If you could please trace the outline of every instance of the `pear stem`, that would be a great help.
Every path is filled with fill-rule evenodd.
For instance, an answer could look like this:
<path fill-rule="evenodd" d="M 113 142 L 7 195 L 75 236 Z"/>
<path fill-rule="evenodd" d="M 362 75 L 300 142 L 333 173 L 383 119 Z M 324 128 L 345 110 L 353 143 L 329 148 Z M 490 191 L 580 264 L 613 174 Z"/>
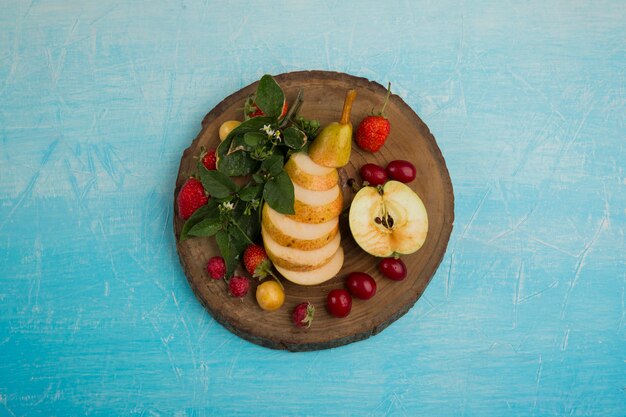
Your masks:
<path fill-rule="evenodd" d="M 353 88 L 346 93 L 342 114 L 341 118 L 339 123 L 344 125 L 350 123 L 350 116 L 352 105 L 356 97 L 356 92 Z"/>

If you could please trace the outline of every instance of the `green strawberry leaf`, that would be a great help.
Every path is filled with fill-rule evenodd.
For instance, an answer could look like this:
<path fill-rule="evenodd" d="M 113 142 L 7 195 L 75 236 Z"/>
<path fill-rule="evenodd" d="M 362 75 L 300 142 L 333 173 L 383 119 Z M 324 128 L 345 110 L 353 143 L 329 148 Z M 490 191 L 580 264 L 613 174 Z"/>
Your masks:
<path fill-rule="evenodd" d="M 199 170 L 200 179 L 206 191 L 214 198 L 223 199 L 229 196 L 233 193 L 237 191 L 238 187 L 229 177 L 229 176 L 217 170 L 208 170 L 202 165 Z"/>
<path fill-rule="evenodd" d="M 258 161 L 252 158 L 248 152 L 244 152 L 245 138 L 243 137 L 246 133 L 251 132 L 260 133 L 264 125 L 270 125 L 275 122 L 275 118 L 269 117 L 255 117 L 240 124 L 237 128 L 233 129 L 225 139 L 217 148 L 217 169 L 221 172 L 229 176 L 240 176 L 249 174 L 257 170 L 259 165 Z"/>
<path fill-rule="evenodd" d="M 285 97 L 283 91 L 273 78 L 272 76 L 266 74 L 261 78 L 257 87 L 256 94 L 255 103 L 266 116 L 277 118 L 281 115 Z"/>
<path fill-rule="evenodd" d="M 258 184 L 254 185 L 248 184 L 238 192 L 239 198 L 243 201 L 248 202 L 253 200 L 259 196 L 261 191 L 261 185 Z"/>
<path fill-rule="evenodd" d="M 266 182 L 263 192 L 263 196 L 266 202 L 275 210 L 283 214 L 294 214 L 294 188 L 291 180 L 286 172 L 283 171 Z"/>
<path fill-rule="evenodd" d="M 307 135 L 301 130 L 295 127 L 291 126 L 283 130 L 283 139 L 285 145 L 292 149 L 299 150 L 307 143 Z"/>
<path fill-rule="evenodd" d="M 222 229 L 223 225 L 218 216 L 213 218 L 206 218 L 201 221 L 193 226 L 188 232 L 188 236 L 205 237 L 209 237 L 215 235 L 218 231 Z"/>
<path fill-rule="evenodd" d="M 217 206 L 217 202 L 211 198 L 208 203 L 195 211 L 187 220 L 183 226 L 180 236 L 180 240 L 181 242 L 185 240 L 190 237 L 189 231 L 196 225 L 205 219 L 220 215 Z"/>
<path fill-rule="evenodd" d="M 262 162 L 261 168 L 267 172 L 273 177 L 278 175 L 282 172 L 284 163 L 284 159 L 282 155 L 278 154 L 273 154 Z"/>

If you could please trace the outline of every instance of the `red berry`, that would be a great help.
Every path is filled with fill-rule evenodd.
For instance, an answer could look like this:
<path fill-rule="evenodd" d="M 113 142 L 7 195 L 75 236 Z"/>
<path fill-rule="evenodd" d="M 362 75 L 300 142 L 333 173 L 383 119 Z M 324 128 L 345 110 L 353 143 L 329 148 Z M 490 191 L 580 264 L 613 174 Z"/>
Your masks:
<path fill-rule="evenodd" d="M 216 155 L 216 151 L 215 149 L 211 149 L 206 152 L 202 158 L 202 162 L 204 166 L 205 166 L 207 170 L 216 170 L 216 162 L 217 160 Z"/>
<path fill-rule="evenodd" d="M 387 172 L 390 178 L 404 183 L 408 183 L 414 180 L 416 176 L 416 169 L 414 165 L 410 162 L 405 160 L 394 160 L 387 165 Z"/>
<path fill-rule="evenodd" d="M 390 122 L 384 116 L 367 116 L 362 120 L 357 129 L 356 134 L 356 143 L 363 149 L 370 152 L 377 152 L 385 143 L 390 132 Z"/>
<path fill-rule="evenodd" d="M 368 274 L 361 272 L 353 272 L 348 275 L 346 285 L 350 293 L 360 299 L 367 300 L 373 297 L 376 293 L 377 285 L 375 280 Z"/>
<path fill-rule="evenodd" d="M 393 258 L 385 258 L 380 261 L 379 265 L 379 269 L 382 274 L 388 278 L 393 280 L 400 281 L 406 278 L 407 272 L 406 266 L 402 260 Z"/>
<path fill-rule="evenodd" d="M 315 307 L 309 302 L 304 302 L 297 305 L 293 311 L 292 316 L 293 323 L 298 327 L 305 328 L 303 327 L 309 328 L 312 323 L 315 311 Z"/>
<path fill-rule="evenodd" d="M 330 314 L 338 318 L 342 318 L 348 316 L 351 310 L 352 303 L 352 299 L 349 293 L 344 289 L 334 289 L 328 294 L 327 299 L 327 308 Z"/>
<path fill-rule="evenodd" d="M 221 279 L 225 276 L 226 271 L 226 267 L 224 259 L 220 256 L 215 256 L 210 258 L 207 264 L 206 269 L 208 274 L 211 278 L 216 280 Z"/>
<path fill-rule="evenodd" d="M 183 219 L 186 220 L 199 208 L 208 202 L 208 197 L 201 182 L 194 178 L 188 178 L 181 188 L 177 196 L 178 215 Z"/>
<path fill-rule="evenodd" d="M 387 180 L 387 172 L 381 167 L 377 165 L 371 163 L 367 163 L 360 168 L 360 175 L 362 179 L 372 185 L 380 185 L 384 184 Z"/>
<path fill-rule="evenodd" d="M 229 291 L 232 296 L 240 298 L 244 297 L 248 292 L 250 287 L 250 283 L 248 279 L 244 277 L 238 276 L 233 276 L 229 282 Z"/>
<path fill-rule="evenodd" d="M 262 279 L 272 274 L 271 269 L 272 264 L 267 255 L 265 250 L 261 245 L 251 244 L 245 249 L 243 256 L 243 262 L 247 272 L 253 277 Z"/>

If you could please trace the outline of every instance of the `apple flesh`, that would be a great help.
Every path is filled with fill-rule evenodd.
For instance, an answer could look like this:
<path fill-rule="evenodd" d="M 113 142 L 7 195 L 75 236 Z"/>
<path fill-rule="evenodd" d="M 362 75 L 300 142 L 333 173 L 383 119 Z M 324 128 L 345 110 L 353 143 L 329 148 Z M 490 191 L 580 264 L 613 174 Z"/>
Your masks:
<path fill-rule="evenodd" d="M 423 244 L 426 238 L 428 230 L 428 217 L 424 204 L 417 194 L 406 185 L 397 181 L 388 181 L 380 190 L 375 187 L 364 187 L 355 196 L 350 207 L 349 220 L 350 229 L 355 240 L 360 247 L 370 254 L 379 257 L 387 257 L 397 254 L 410 254 L 418 250 Z"/>

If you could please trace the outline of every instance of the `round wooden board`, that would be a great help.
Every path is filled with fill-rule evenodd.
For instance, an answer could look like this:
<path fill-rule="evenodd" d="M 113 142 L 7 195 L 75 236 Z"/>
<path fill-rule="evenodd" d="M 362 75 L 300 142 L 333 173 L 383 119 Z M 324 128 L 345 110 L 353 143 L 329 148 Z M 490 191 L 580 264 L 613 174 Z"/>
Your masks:
<path fill-rule="evenodd" d="M 237 335 L 254 343 L 271 348 L 295 351 L 308 351 L 335 347 L 364 339 L 378 333 L 409 310 L 422 294 L 443 258 L 452 229 L 454 217 L 454 200 L 452 186 L 445 162 L 434 138 L 425 124 L 400 97 L 392 94 L 385 111 L 392 127 L 386 145 L 375 154 L 363 151 L 354 143 L 350 163 L 339 172 L 346 207 L 354 195 L 346 184 L 347 178 L 358 178 L 358 169 L 368 161 L 383 166 L 394 159 L 408 159 L 417 167 L 417 177 L 409 186 L 421 197 L 427 209 L 429 220 L 429 232 L 423 247 L 416 253 L 402 257 L 410 273 L 405 280 L 397 282 L 384 278 L 377 270 L 378 260 L 361 250 L 352 238 L 346 218 L 342 218 L 341 226 L 342 242 L 345 252 L 345 262 L 338 276 L 323 284 L 309 287 L 299 286 L 284 280 L 286 299 L 282 308 L 274 312 L 265 312 L 258 307 L 254 296 L 256 284 L 253 280 L 251 291 L 243 300 L 232 298 L 227 294 L 225 282 L 212 280 L 206 275 L 205 264 L 210 257 L 219 254 L 213 238 L 193 238 L 180 243 L 178 239 L 184 222 L 176 214 L 174 224 L 179 257 L 185 273 L 196 296 L 217 321 Z M 304 103 L 300 111 L 303 116 L 317 119 L 324 125 L 339 118 L 346 90 L 353 88 L 357 90 L 357 98 L 354 104 L 351 117 L 355 130 L 358 123 L 375 108 L 381 108 L 387 89 L 375 82 L 341 73 L 321 71 L 302 71 L 282 74 L 275 77 L 291 104 L 300 88 L 304 90 Z M 219 144 L 218 129 L 224 121 L 233 119 L 242 120 L 242 105 L 247 96 L 255 91 L 257 83 L 253 83 L 226 98 L 205 116 L 200 134 L 184 152 L 181 160 L 174 197 L 186 179 L 196 171 L 197 159 L 201 147 L 214 148 Z M 372 299 L 365 301 L 354 298 L 351 315 L 344 319 L 333 318 L 325 309 L 326 296 L 330 290 L 343 287 L 346 275 L 353 271 L 363 271 L 373 276 L 377 282 L 377 293 Z M 314 322 L 309 329 L 298 329 L 291 323 L 291 314 L 294 307 L 302 301 L 311 301 L 316 307 Z"/>

